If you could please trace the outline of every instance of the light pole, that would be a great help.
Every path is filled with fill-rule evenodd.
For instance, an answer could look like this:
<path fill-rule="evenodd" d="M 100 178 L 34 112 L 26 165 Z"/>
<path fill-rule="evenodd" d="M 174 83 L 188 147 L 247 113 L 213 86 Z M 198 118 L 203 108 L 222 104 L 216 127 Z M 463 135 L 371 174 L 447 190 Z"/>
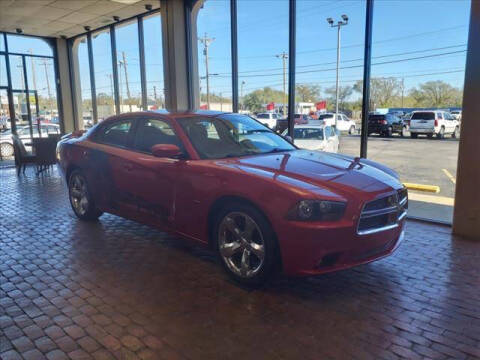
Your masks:
<path fill-rule="evenodd" d="M 335 128 L 337 129 L 338 114 L 339 108 L 338 110 L 339 100 L 339 73 L 340 51 L 340 31 L 342 26 L 347 25 L 349 20 L 347 15 L 344 14 L 340 16 L 343 18 L 335 24 L 333 18 L 327 18 L 327 22 L 332 28 L 337 27 L 337 50 L 336 73 L 336 96 L 335 117 Z"/>
<path fill-rule="evenodd" d="M 214 74 L 209 74 L 208 57 L 209 57 L 208 53 L 209 45 L 216 39 L 214 38 L 208 38 L 206 33 L 205 33 L 203 38 L 198 39 L 204 46 L 203 54 L 205 58 L 205 71 L 206 75 L 205 76 L 206 80 L 207 102 L 207 108 L 210 109 L 210 94 L 209 77 Z"/>
<path fill-rule="evenodd" d="M 241 109 L 244 110 L 243 92 L 243 88 L 246 83 L 247 82 L 243 81 L 241 83 L 240 95 L 241 103 Z"/>
<path fill-rule="evenodd" d="M 282 59 L 283 67 L 283 115 L 285 116 L 287 115 L 286 110 L 286 60 L 288 59 L 288 55 L 286 52 L 282 52 L 281 54 L 276 55 L 277 58 L 281 58 Z"/>

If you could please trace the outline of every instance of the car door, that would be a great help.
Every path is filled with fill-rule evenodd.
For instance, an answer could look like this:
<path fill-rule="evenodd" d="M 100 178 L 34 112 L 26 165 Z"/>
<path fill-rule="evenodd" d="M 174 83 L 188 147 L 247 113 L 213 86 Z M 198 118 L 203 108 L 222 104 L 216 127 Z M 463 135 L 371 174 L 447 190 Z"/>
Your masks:
<path fill-rule="evenodd" d="M 131 147 L 133 132 L 133 119 L 121 119 L 116 121 L 110 122 L 100 127 L 94 139 L 95 146 L 85 151 L 84 156 L 88 159 L 89 170 L 87 175 L 89 184 L 92 184 L 95 199 L 101 208 L 126 217 L 131 206 L 130 179 L 128 175 L 133 165 L 131 158 Z"/>
<path fill-rule="evenodd" d="M 177 158 L 163 158 L 155 157 L 152 153 L 152 146 L 159 144 L 171 144 L 176 145 L 185 153 L 183 145 L 169 121 L 162 119 L 143 118 L 138 121 L 133 139 L 132 149 L 133 151 L 129 159 L 130 166 L 127 170 L 125 176 L 128 180 L 127 191 L 131 195 L 129 209 L 131 216 L 141 221 L 165 228 L 171 227 L 175 216 L 175 204 L 178 175 L 184 161 Z"/>

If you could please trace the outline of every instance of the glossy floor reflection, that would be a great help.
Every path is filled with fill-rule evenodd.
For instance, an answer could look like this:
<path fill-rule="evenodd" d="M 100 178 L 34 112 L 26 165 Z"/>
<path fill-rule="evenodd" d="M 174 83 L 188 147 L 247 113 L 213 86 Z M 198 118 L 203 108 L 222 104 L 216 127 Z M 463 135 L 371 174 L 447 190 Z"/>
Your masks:
<path fill-rule="evenodd" d="M 130 221 L 109 215 L 103 215 L 98 223 L 89 224 L 78 221 L 70 210 L 64 185 L 56 170 L 36 177 L 32 169 L 27 169 L 27 175 L 17 178 L 14 169 L 2 169 L 0 176 L 0 359 L 108 359 L 112 358 L 129 359 L 339 359 L 454 358 L 480 358 L 480 244 L 452 238 L 449 228 L 409 221 L 405 242 L 391 258 L 350 270 L 309 279 L 280 279 L 266 288 L 255 290 L 244 289 L 230 282 L 209 252 L 189 245 L 175 238 Z"/>

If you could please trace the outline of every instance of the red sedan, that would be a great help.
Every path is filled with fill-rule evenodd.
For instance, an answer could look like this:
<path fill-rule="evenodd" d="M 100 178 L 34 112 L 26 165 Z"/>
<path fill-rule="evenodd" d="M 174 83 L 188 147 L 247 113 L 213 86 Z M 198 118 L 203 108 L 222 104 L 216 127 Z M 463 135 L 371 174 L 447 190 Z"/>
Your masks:
<path fill-rule="evenodd" d="M 138 112 L 111 117 L 83 133 L 74 133 L 60 142 L 57 150 L 59 162 L 68 183 L 70 201 L 74 212 L 81 220 L 95 220 L 105 212 L 132 219 L 210 246 L 216 250 L 226 271 L 237 280 L 246 283 L 261 283 L 281 268 L 286 275 L 313 275 L 342 269 L 376 260 L 393 253 L 402 238 L 408 200 L 406 191 L 395 172 L 386 167 L 368 160 L 323 152 L 300 150 L 285 139 L 250 117 L 237 114 L 210 112 L 182 113 Z"/>

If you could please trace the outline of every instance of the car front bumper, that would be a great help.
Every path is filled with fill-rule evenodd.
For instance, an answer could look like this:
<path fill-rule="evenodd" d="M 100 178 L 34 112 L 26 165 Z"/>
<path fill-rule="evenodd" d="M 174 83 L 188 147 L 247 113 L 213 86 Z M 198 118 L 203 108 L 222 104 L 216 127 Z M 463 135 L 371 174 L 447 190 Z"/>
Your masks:
<path fill-rule="evenodd" d="M 292 228 L 284 232 L 279 238 L 284 273 L 289 276 L 305 276 L 321 274 L 345 269 L 377 260 L 392 254 L 398 247 L 404 237 L 405 216 L 394 227 L 373 233 L 359 235 L 355 225 L 346 226 L 346 224 L 335 227 L 324 227 L 320 228 L 310 223 L 302 223 L 296 222 Z"/>

